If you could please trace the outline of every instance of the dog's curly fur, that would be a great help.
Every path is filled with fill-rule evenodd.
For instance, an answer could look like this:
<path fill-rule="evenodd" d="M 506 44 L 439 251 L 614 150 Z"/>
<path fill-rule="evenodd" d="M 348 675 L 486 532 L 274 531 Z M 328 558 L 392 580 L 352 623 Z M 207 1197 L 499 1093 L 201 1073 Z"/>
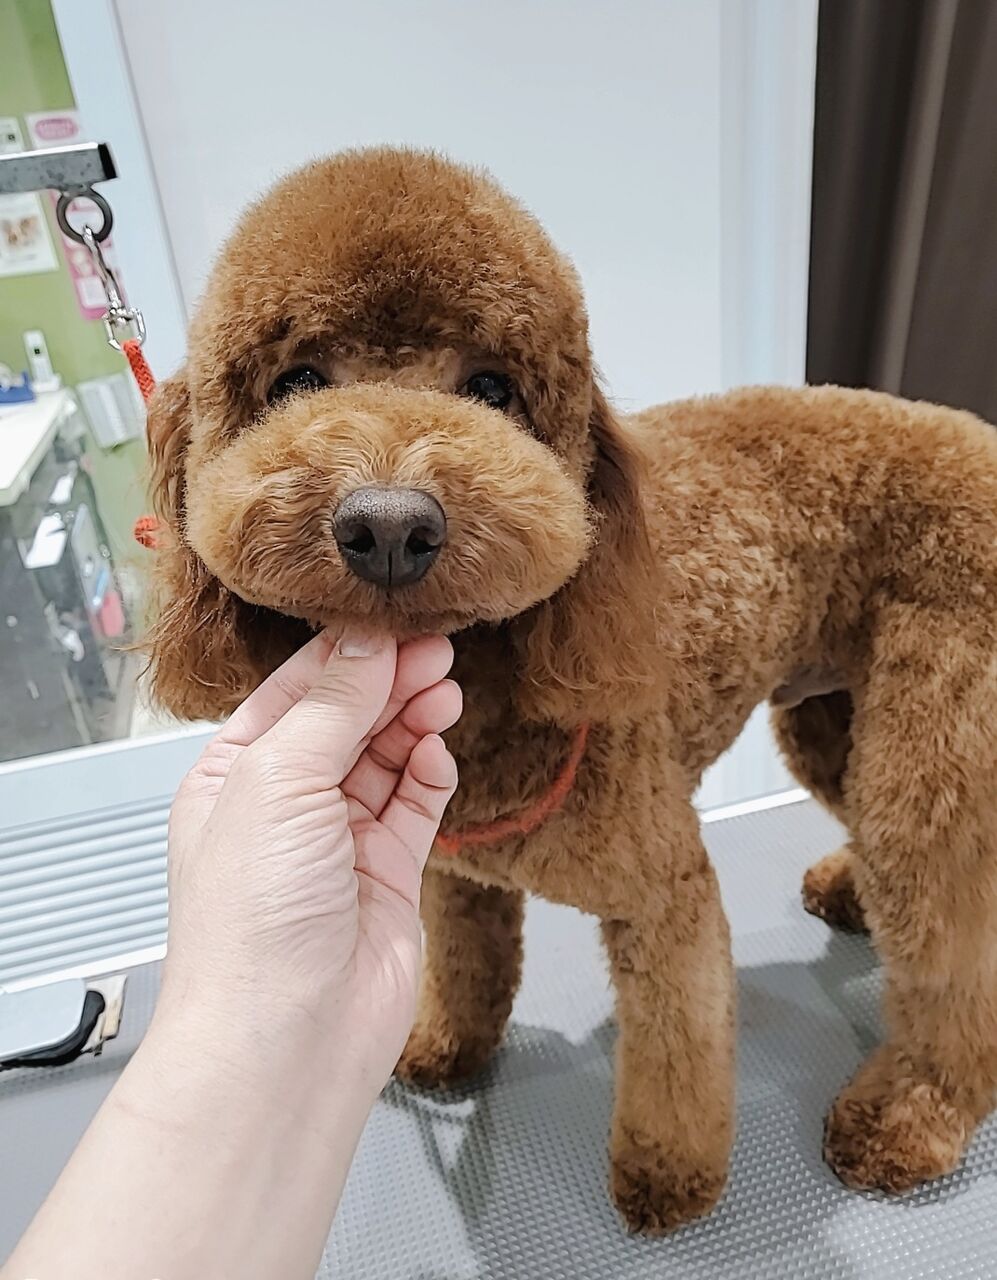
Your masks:
<path fill-rule="evenodd" d="M 567 805 L 533 834 L 430 863 L 422 905 L 429 940 L 419 1019 L 397 1071 L 408 1080 L 442 1086 L 479 1067 L 500 1042 L 519 976 L 524 893 L 575 905 L 600 917 L 617 993 L 620 1031 L 611 1154 L 613 1195 L 630 1227 L 657 1233 L 710 1210 L 724 1186 L 733 1125 L 732 977 L 727 926 L 690 798 L 704 768 L 731 744 L 755 705 L 772 697 L 777 734 L 796 773 L 848 826 L 850 846 L 808 877 L 809 908 L 871 932 L 887 968 L 888 1039 L 835 1101 L 826 1125 L 826 1159 L 849 1185 L 900 1190 L 953 1168 L 997 1091 L 997 658 L 997 433 L 967 413 L 841 388 L 743 390 L 617 418 L 596 385 L 579 282 L 533 219 L 485 177 L 430 155 L 381 149 L 343 155 L 293 174 L 245 217 L 222 254 L 192 329 L 187 367 L 158 390 L 149 415 L 156 503 L 163 527 L 154 570 L 158 611 L 150 639 L 155 690 L 165 706 L 184 716 L 223 716 L 316 627 L 362 620 L 405 634 L 443 630 L 453 635 L 467 712 L 449 739 L 462 779 L 446 823 L 452 831 L 522 810 L 551 786 L 580 722 L 592 724 L 585 756 Z M 423 582 L 387 591 L 349 575 L 332 539 L 330 513 L 346 491 L 373 483 L 427 489 L 447 510 L 450 541 Z M 455 394 L 471 369 L 502 369 L 518 390 L 507 413 Z M 333 385 L 267 405 L 267 390 L 283 370 L 317 364 Z"/>

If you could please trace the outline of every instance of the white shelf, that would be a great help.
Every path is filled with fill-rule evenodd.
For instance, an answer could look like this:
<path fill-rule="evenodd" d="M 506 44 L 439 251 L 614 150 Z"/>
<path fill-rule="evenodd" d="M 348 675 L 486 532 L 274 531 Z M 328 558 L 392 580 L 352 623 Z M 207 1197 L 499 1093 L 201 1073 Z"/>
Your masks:
<path fill-rule="evenodd" d="M 18 500 L 27 488 L 37 466 L 52 442 L 64 418 L 74 411 L 75 405 L 71 394 L 65 389 L 39 395 L 33 402 L 10 406 L 0 406 L 0 507 L 12 506 Z"/>

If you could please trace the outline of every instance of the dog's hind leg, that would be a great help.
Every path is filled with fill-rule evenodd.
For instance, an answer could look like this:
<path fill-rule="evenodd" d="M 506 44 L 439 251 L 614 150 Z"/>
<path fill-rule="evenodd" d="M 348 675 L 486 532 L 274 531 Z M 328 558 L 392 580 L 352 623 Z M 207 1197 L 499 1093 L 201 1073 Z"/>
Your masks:
<path fill-rule="evenodd" d="M 850 1186 L 900 1192 L 956 1167 L 977 1124 L 997 1101 L 997 659 L 990 617 L 955 619 L 943 610 L 896 603 L 878 624 L 868 684 L 857 702 L 852 732 L 854 740 L 845 788 L 855 841 L 857 883 L 876 947 L 885 964 L 888 1037 L 838 1097 L 826 1122 L 825 1158 Z"/>
<path fill-rule="evenodd" d="M 831 926 L 849 932 L 860 933 L 868 930 L 856 883 L 854 845 L 849 841 L 811 866 L 804 875 L 802 887 L 802 898 L 805 911 L 822 919 Z"/>
<path fill-rule="evenodd" d="M 462 877 L 428 868 L 422 881 L 421 911 L 426 937 L 417 1019 L 395 1073 L 404 1081 L 428 1088 L 445 1087 L 473 1074 L 485 1064 L 502 1039 L 521 976 L 524 894 L 481 885 Z"/>
<path fill-rule="evenodd" d="M 649 900 L 637 903 L 630 919 L 605 919 L 602 926 L 616 990 L 619 1031 L 616 1070 L 616 1093 L 611 1144 L 611 1188 L 614 1200 L 631 1230 L 659 1235 L 710 1211 L 725 1185 L 733 1127 L 733 988 L 728 929 L 714 875 L 696 831 L 687 820 L 667 811 L 659 816 L 664 833 L 651 837 L 668 843 L 656 860 L 665 889 L 656 909 Z M 687 841 L 675 833 L 682 824 L 690 827 Z"/>
<path fill-rule="evenodd" d="M 773 708 L 772 719 L 773 730 L 788 767 L 801 784 L 808 789 L 845 825 L 843 785 L 852 746 L 851 729 L 853 707 L 851 694 L 844 689 L 807 698 L 795 706 Z M 851 931 L 863 931 L 866 927 L 854 875 L 854 851 L 849 841 L 839 849 L 823 858 L 807 871 L 802 885 L 803 905 L 807 911 L 823 919 L 830 925 Z"/>

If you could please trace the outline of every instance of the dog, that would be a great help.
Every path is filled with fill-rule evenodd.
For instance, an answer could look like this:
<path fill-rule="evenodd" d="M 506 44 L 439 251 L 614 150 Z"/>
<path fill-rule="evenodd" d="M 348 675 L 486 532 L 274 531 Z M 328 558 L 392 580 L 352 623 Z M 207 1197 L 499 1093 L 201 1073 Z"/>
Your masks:
<path fill-rule="evenodd" d="M 807 875 L 806 905 L 836 924 L 869 928 L 886 968 L 887 1037 L 836 1099 L 825 1122 L 825 1159 L 848 1186 L 900 1192 L 953 1169 L 997 1096 L 997 434 L 970 413 L 839 387 L 748 389 L 660 406 L 624 419 L 613 412 L 594 374 L 579 279 L 533 218 L 486 176 L 432 154 L 380 148 L 341 154 L 292 174 L 246 214 L 222 252 L 191 328 L 186 365 L 155 392 L 149 422 L 154 493 L 161 531 L 153 572 L 155 615 L 148 638 L 155 695 L 181 717 L 223 717 L 316 629 L 360 622 L 405 636 L 437 631 L 452 636 L 467 711 L 447 737 L 462 778 L 424 880 L 425 965 L 418 1018 L 396 1073 L 417 1086 L 447 1086 L 482 1067 L 501 1041 L 519 979 L 524 895 L 532 892 L 599 917 L 615 986 L 618 1032 L 610 1191 L 629 1229 L 658 1234 L 708 1212 L 725 1185 L 734 1113 L 733 979 L 727 925 L 691 798 L 704 769 L 732 743 L 756 704 L 771 699 L 777 737 L 795 774 L 847 827 L 850 843 Z"/>

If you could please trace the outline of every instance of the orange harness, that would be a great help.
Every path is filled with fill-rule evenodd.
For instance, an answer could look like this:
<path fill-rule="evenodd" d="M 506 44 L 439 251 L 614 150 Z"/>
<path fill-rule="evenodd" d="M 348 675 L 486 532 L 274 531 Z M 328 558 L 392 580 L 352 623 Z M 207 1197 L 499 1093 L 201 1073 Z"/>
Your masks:
<path fill-rule="evenodd" d="M 499 818 L 491 822 L 452 833 L 438 832 L 434 848 L 444 856 L 455 857 L 466 849 L 493 845 L 511 836 L 531 834 L 549 817 L 562 807 L 575 781 L 578 769 L 584 754 L 589 732 L 589 723 L 580 724 L 575 734 L 570 752 L 561 771 L 546 792 L 519 814 Z"/>
<path fill-rule="evenodd" d="M 589 732 L 589 723 L 582 723 L 576 731 L 569 754 L 562 769 L 546 792 L 519 814 L 504 817 L 454 833 L 438 832 L 434 846 L 442 856 L 453 857 L 470 848 L 488 847 L 514 835 L 529 835 L 562 807 L 574 783 L 585 750 Z M 148 403 L 156 384 L 139 341 L 131 339 L 123 342 L 121 348 L 127 359 L 143 400 Z M 154 515 L 144 515 L 136 520 L 133 531 L 136 541 L 150 549 L 155 549 L 158 521 Z"/>

